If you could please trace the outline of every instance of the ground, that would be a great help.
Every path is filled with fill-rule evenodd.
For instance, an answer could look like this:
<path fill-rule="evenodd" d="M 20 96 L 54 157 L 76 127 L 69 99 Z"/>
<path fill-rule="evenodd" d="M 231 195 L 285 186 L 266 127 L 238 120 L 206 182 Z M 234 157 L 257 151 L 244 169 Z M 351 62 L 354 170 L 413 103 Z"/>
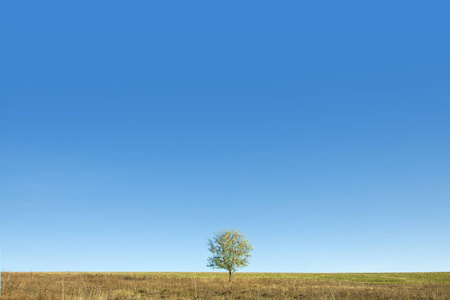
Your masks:
<path fill-rule="evenodd" d="M 326 274 L 288 273 L 235 273 L 232 282 L 227 281 L 228 273 L 72 273 L 2 272 L 1 293 L 1 300 L 16 299 L 62 299 L 66 300 L 79 299 L 188 299 L 450 299 L 450 272 L 432 273 L 351 273 Z"/>

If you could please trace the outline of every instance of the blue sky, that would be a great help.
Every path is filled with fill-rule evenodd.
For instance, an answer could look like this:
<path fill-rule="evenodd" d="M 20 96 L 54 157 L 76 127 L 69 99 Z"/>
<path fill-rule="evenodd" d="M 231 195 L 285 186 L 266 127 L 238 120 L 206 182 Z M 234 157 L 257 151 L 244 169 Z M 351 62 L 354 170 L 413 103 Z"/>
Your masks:
<path fill-rule="evenodd" d="M 0 8 L 0 196 L 1 270 L 10 271 L 206 271 L 207 240 L 217 229 L 236 228 L 247 234 L 255 249 L 248 272 L 346 272 L 449 271 L 450 267 L 450 154 L 450 25 L 447 1 L 379 1 L 370 4 L 359 1 L 269 2 L 159 2 L 31 2 L 3 1 Z"/>

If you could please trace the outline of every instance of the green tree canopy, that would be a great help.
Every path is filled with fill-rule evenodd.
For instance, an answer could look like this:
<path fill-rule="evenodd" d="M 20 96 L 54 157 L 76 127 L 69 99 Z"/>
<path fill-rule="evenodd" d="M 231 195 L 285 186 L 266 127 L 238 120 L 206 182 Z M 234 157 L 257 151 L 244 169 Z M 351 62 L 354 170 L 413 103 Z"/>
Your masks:
<path fill-rule="evenodd" d="M 231 229 L 232 230 L 225 230 L 217 232 L 215 236 L 208 241 L 209 250 L 212 254 L 212 256 L 208 258 L 208 267 L 219 269 L 226 269 L 229 273 L 229 280 L 231 280 L 232 273 L 242 267 L 248 266 L 249 263 L 248 258 L 251 256 L 250 253 L 253 249 L 252 245 L 240 231 Z"/>

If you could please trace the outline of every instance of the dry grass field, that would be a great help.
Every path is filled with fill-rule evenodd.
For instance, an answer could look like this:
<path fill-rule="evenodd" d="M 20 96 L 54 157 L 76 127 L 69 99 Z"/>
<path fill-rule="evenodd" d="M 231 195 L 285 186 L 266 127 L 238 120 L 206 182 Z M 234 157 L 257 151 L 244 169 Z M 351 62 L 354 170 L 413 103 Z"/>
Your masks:
<path fill-rule="evenodd" d="M 2 300 L 17 299 L 62 299 L 66 300 L 79 299 L 220 299 L 450 299 L 450 273 L 377 273 L 313 274 L 291 273 L 236 273 L 232 282 L 227 281 L 227 273 L 36 273 L 2 272 Z"/>

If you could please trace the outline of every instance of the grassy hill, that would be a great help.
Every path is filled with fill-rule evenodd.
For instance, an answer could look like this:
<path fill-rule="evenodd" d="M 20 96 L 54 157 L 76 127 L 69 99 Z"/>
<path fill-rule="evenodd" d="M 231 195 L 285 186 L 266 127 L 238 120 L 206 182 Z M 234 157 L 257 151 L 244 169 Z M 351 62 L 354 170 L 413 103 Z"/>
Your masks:
<path fill-rule="evenodd" d="M 224 273 L 91 273 L 87 272 L 65 273 L 40 273 L 2 272 L 2 300 L 15 299 L 62 299 L 66 300 L 75 299 L 148 299 L 450 299 L 450 272 L 432 273 L 332 273 L 328 274 L 316 273 L 236 273 L 232 283 L 227 280 L 228 274 Z"/>

